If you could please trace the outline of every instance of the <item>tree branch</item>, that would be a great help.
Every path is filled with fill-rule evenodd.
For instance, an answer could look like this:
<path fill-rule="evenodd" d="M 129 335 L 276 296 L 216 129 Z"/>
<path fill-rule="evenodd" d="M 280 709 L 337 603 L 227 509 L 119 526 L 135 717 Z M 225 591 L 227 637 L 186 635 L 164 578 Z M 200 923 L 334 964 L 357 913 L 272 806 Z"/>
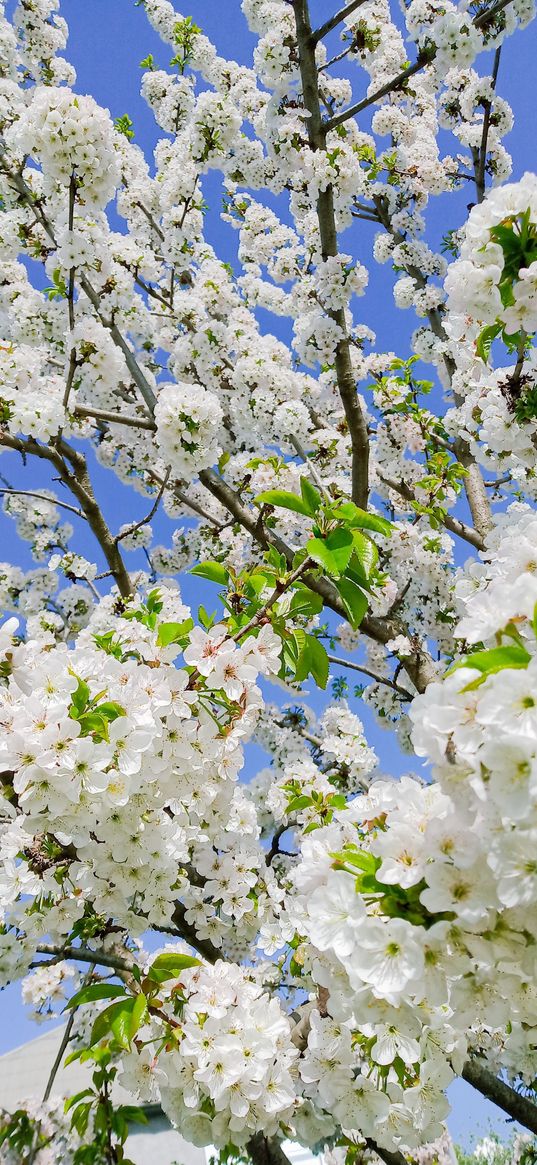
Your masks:
<path fill-rule="evenodd" d="M 118 971 L 130 972 L 135 964 L 134 959 L 129 957 L 124 959 L 104 951 L 94 950 L 82 946 L 76 947 L 71 945 L 63 946 L 55 944 L 42 943 L 36 947 L 36 953 L 54 956 L 56 961 L 71 960 L 110 967 Z M 48 965 L 46 962 L 37 965 Z"/>
<path fill-rule="evenodd" d="M 366 1138 L 366 1142 L 367 1148 L 374 1152 L 386 1165 L 408 1165 L 407 1159 L 399 1150 L 391 1151 L 379 1146 L 375 1141 L 370 1138 Z"/>
<path fill-rule="evenodd" d="M 485 194 L 485 176 L 488 136 L 493 103 L 493 98 L 484 102 L 484 112 L 482 136 L 477 158 L 477 165 L 475 177 L 476 191 L 478 203 L 483 201 Z M 492 91 L 494 92 L 496 85 L 500 61 L 501 51 L 501 45 L 496 50 L 491 78 L 492 82 Z"/>
<path fill-rule="evenodd" d="M 417 60 L 372 94 L 351 106 L 325 123 L 324 128 L 326 133 L 330 132 L 384 97 L 403 88 L 409 78 L 434 61 L 436 54 L 436 47 L 431 48 L 419 54 Z M 478 29 L 484 28 L 493 20 L 495 16 L 512 2 L 512 0 L 499 0 L 491 8 L 474 19 L 473 24 Z"/>
<path fill-rule="evenodd" d="M 369 440 L 366 421 L 359 402 L 344 309 L 326 312 L 335 323 L 343 336 L 337 345 L 335 355 L 335 369 L 337 384 L 344 410 L 351 441 L 352 453 L 351 475 L 352 479 L 352 500 L 362 508 L 367 508 L 369 485 Z M 294 11 L 304 105 L 310 115 L 307 121 L 307 129 L 310 146 L 313 151 L 325 151 L 327 126 L 322 121 L 320 103 L 315 48 L 309 13 L 308 0 L 294 0 Z M 338 256 L 338 244 L 332 186 L 328 185 L 318 196 L 317 212 L 323 260 Z"/>
<path fill-rule="evenodd" d="M 479 532 L 452 515 L 446 514 L 443 520 L 443 524 L 446 528 L 472 545 L 479 550 L 485 549 L 485 543 Z M 378 476 L 385 485 L 399 494 L 402 498 L 411 502 L 416 500 L 416 496 L 414 490 L 402 481 L 398 482 L 386 477 L 377 470 Z"/>
<path fill-rule="evenodd" d="M 272 545 L 283 556 L 291 568 L 295 552 L 274 530 L 265 527 L 259 516 L 255 517 L 243 503 L 239 495 L 212 468 L 201 472 L 199 476 L 202 483 L 221 503 L 242 527 L 249 532 L 257 543 L 265 549 Z M 403 621 L 366 614 L 360 626 L 360 631 L 378 643 L 384 645 L 399 634 L 407 634 Z M 411 659 L 405 660 L 404 667 L 418 692 L 423 691 L 436 675 L 432 658 L 424 648 L 416 651 Z M 305 575 L 303 580 L 310 589 L 321 596 L 326 606 L 347 622 L 347 613 L 334 586 L 324 577 Z"/>
<path fill-rule="evenodd" d="M 86 406 L 77 404 L 74 410 L 74 415 L 84 418 L 88 418 L 126 426 L 137 427 L 151 431 L 156 431 L 156 425 L 154 421 L 147 418 L 131 416 L 124 414 L 119 414 L 111 411 L 91 408 Z"/>
<path fill-rule="evenodd" d="M 394 690 L 406 700 L 413 700 L 413 695 L 405 689 L 401 687 L 393 680 L 378 673 L 367 667 L 349 660 L 327 653 L 328 660 L 335 665 L 359 672 L 367 676 L 377 683 L 390 687 Z"/>
<path fill-rule="evenodd" d="M 313 44 L 317 44 L 321 40 L 346 19 L 366 1 L 364 0 L 352 0 L 337 12 L 334 16 L 312 33 Z"/>
<path fill-rule="evenodd" d="M 0 495 L 16 495 L 30 497 L 45 501 L 49 503 L 62 508 L 74 514 L 78 517 L 87 521 L 86 515 L 79 509 L 56 498 L 51 498 L 46 495 L 36 492 L 28 490 L 22 490 L 11 488 L 2 488 L 0 490 Z"/>
<path fill-rule="evenodd" d="M 461 1076 L 478 1091 L 526 1128 L 537 1135 L 537 1105 L 501 1080 L 476 1059 L 466 1061 Z"/>
<path fill-rule="evenodd" d="M 93 533 L 99 543 L 122 597 L 127 599 L 132 593 L 132 585 L 120 552 L 95 498 L 89 476 L 85 456 L 70 447 L 63 439 L 59 440 L 57 447 L 46 446 L 32 439 L 26 441 L 0 432 L 0 444 L 24 455 L 30 454 L 49 461 L 56 469 L 60 479 L 77 499 Z M 67 468 L 66 459 L 70 462 L 72 469 Z"/>

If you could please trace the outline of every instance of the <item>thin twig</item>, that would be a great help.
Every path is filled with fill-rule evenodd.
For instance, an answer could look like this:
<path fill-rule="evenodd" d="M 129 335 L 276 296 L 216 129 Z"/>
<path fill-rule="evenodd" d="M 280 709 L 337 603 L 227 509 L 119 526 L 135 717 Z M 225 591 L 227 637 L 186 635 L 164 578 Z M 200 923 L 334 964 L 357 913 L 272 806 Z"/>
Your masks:
<path fill-rule="evenodd" d="M 64 509 L 87 521 L 87 518 L 83 511 L 67 503 L 61 501 L 56 498 L 51 498 L 37 492 L 27 490 L 23 490 L 1 487 L 0 494 L 5 495 L 15 495 L 31 497 L 48 502 L 53 505 Z"/>
<path fill-rule="evenodd" d="M 289 439 L 299 456 L 307 467 L 314 482 L 323 495 L 330 500 L 325 486 L 311 458 L 307 454 L 297 436 L 291 435 Z"/>
<path fill-rule="evenodd" d="M 394 690 L 400 695 L 407 700 L 413 699 L 413 695 L 405 689 L 398 685 L 395 681 L 376 672 L 363 665 L 327 653 L 328 661 L 336 665 L 347 668 L 361 673 L 369 677 L 374 681 L 380 684 L 386 685 Z"/>
<path fill-rule="evenodd" d="M 477 197 L 479 204 L 483 201 L 485 193 L 485 175 L 488 137 L 494 97 L 484 103 L 484 113 L 482 134 L 478 157 L 478 163 L 475 178 Z M 496 49 L 491 79 L 491 87 L 494 95 L 496 85 L 500 61 L 501 51 L 501 45 Z"/>
<path fill-rule="evenodd" d="M 449 514 L 444 515 L 443 524 L 450 532 L 458 536 L 481 551 L 485 548 L 485 542 L 479 532 L 459 519 Z M 413 489 L 402 481 L 396 481 L 385 476 L 377 470 L 377 474 L 384 485 L 398 493 L 403 499 L 412 503 L 417 500 Z M 415 484 L 419 486 L 419 481 Z"/>
<path fill-rule="evenodd" d="M 158 493 L 147 516 L 139 520 L 115 536 L 114 540 L 116 544 L 128 536 L 134 533 L 140 528 L 149 523 L 155 515 L 169 480 L 170 474 L 170 467 L 167 467 L 166 472 Z"/>
<path fill-rule="evenodd" d="M 156 431 L 156 423 L 148 418 L 130 416 L 123 414 L 119 414 L 106 410 L 95 409 L 82 405 L 77 405 L 74 411 L 74 415 L 84 418 L 94 419 L 125 426 L 137 427 L 151 431 Z"/>
<path fill-rule="evenodd" d="M 312 33 L 312 38 L 315 45 L 353 13 L 358 8 L 366 1 L 364 0 L 351 0 L 324 24 Z"/>
<path fill-rule="evenodd" d="M 42 1103 L 46 1103 L 49 1098 L 58 1072 L 61 1066 L 64 1054 L 70 1040 L 71 1034 L 75 1020 L 75 1010 L 73 1009 L 68 1019 L 60 1045 L 51 1070 L 43 1096 Z M 83 985 L 86 985 L 91 979 L 95 970 L 95 963 L 92 963 L 83 979 Z"/>

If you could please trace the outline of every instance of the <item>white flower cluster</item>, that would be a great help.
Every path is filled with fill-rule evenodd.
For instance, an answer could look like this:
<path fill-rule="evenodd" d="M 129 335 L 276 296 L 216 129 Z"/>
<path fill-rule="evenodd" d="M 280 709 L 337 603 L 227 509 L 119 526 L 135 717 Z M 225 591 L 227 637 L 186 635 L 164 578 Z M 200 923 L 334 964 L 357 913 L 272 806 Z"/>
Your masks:
<path fill-rule="evenodd" d="M 506 334 L 511 335 L 523 330 L 531 333 L 537 326 L 537 264 L 535 260 L 528 262 L 524 255 L 537 251 L 537 178 L 527 173 L 520 181 L 492 191 L 482 204 L 474 206 L 465 227 L 460 257 L 450 266 L 445 282 L 449 308 L 453 313 L 467 314 L 480 323 L 490 325 L 500 320 Z M 506 277 L 512 293 L 505 302 L 500 285 L 504 286 Z M 509 253 L 509 267 L 505 270 Z"/>
<path fill-rule="evenodd" d="M 232 1135 L 235 1145 L 243 1145 L 258 1130 L 269 1136 L 279 1132 L 281 1122 L 288 1120 L 293 1111 L 296 1089 L 291 1071 L 299 1053 L 291 1041 L 291 1024 L 278 999 L 267 994 L 248 970 L 217 961 L 213 967 L 204 966 L 183 972 L 180 982 L 185 1003 L 177 1047 L 159 1056 L 148 1051 L 140 1057 L 137 1052 L 123 1059 L 122 1084 L 148 1099 L 154 1097 L 156 1085 L 165 1112 L 186 1137 L 195 1144 L 224 1146 Z M 150 1034 L 157 1048 L 161 1031 L 156 1021 Z"/>
<path fill-rule="evenodd" d="M 216 395 L 198 385 L 180 384 L 169 384 L 160 387 L 155 413 L 157 427 L 156 440 L 160 453 L 172 469 L 175 476 L 189 480 L 201 470 L 215 464 L 221 450 L 219 443 L 223 418 L 222 410 Z"/>
<path fill-rule="evenodd" d="M 7 134 L 10 148 L 21 157 L 32 156 L 41 164 L 46 191 L 55 196 L 58 187 L 69 187 L 72 177 L 88 208 L 104 207 L 113 195 L 119 182 L 119 167 L 114 148 L 114 131 L 108 112 L 104 110 L 89 96 L 76 96 L 67 89 L 45 86 L 31 91 L 27 108 Z"/>
<path fill-rule="evenodd" d="M 252 728 L 262 699 L 255 678 L 279 668 L 280 642 L 268 625 L 240 647 L 227 638 L 223 624 L 209 632 L 193 629 L 184 661 L 198 669 L 207 695 L 200 702 L 188 685 L 188 673 L 172 666 L 178 646 L 159 646 L 154 633 L 134 616 L 114 617 L 107 603 L 97 607 L 91 623 L 72 649 L 62 644 L 50 652 L 50 634 L 12 651 L 13 620 L 6 625 L 5 641 L 7 685 L 0 688 L 0 719 L 6 732 L 0 750 L 2 768 L 11 772 L 20 815 L 5 837 L 5 864 L 1 895 L 6 921 L 32 929 L 37 921 L 16 898 L 21 893 L 48 891 L 58 911 L 78 911 L 79 895 L 136 932 L 147 920 L 169 922 L 178 893 L 177 870 L 191 859 L 200 871 L 191 888 L 186 877 L 179 881 L 190 920 L 203 935 L 210 932 L 216 944 L 244 918 L 245 935 L 256 925 L 252 888 L 257 882 L 259 852 L 251 810 L 234 782 L 242 761 L 240 743 Z M 69 879 L 53 877 L 64 847 L 76 846 L 77 860 L 69 865 Z M 229 700 L 229 721 L 225 735 L 211 710 L 212 697 Z M 189 614 L 173 589 L 160 602 L 179 621 Z M 197 833 L 201 820 L 210 825 L 215 850 L 210 858 Z M 259 912 L 270 888 L 265 882 L 259 889 Z M 52 820 L 55 840 L 50 853 L 47 838 Z M 241 832 L 247 834 L 241 847 L 236 844 Z"/>

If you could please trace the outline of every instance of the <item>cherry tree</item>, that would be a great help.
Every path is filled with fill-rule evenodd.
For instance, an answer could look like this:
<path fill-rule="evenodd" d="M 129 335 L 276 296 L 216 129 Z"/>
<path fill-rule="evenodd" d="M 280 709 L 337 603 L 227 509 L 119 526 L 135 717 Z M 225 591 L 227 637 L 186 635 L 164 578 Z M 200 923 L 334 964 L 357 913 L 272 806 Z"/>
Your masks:
<path fill-rule="evenodd" d="M 17 979 L 37 1018 L 59 1006 L 69 1018 L 44 1098 L 1 1121 L 4 1161 L 120 1162 L 134 1109 L 112 1103 L 115 1079 L 144 1102 L 158 1103 L 189 1142 L 219 1148 L 223 1159 L 285 1165 L 284 1141 L 327 1151 L 339 1162 L 453 1161 L 445 1129 L 447 1087 L 459 1075 L 532 1133 L 537 1133 L 537 512 L 537 176 L 510 183 L 511 161 L 502 143 L 513 117 L 496 84 L 503 45 L 534 16 L 533 0 L 410 0 L 393 14 L 386 0 L 351 0 L 337 12 L 300 0 L 242 0 L 243 17 L 257 39 L 251 68 L 223 59 L 194 21 L 166 0 L 138 0 L 131 19 L 150 23 L 163 41 L 163 69 L 148 55 L 141 87 L 161 132 L 154 158 L 143 157 L 127 115 L 116 119 L 76 87 L 59 0 L 23 0 L 0 8 L 0 437 L 3 505 L 36 562 L 27 572 L 14 561 L 0 564 L 1 873 L 0 975 L 3 986 Z M 377 265 L 385 265 L 385 294 L 418 317 L 409 358 L 360 322 L 360 306 Z M 204 236 L 207 175 L 219 174 L 225 195 L 221 219 L 238 244 L 236 264 L 223 262 Z M 408 776 L 383 775 L 360 718 L 360 700 L 408 753 Z M 430 201 L 453 192 L 456 224 L 462 188 L 473 202 L 462 227 L 449 229 L 441 254 L 426 242 Z M 59 1111 L 48 1099 L 65 1054 L 91 1064 L 90 1084 Z M 112 478 L 133 494 L 132 521 L 116 528 L 105 519 L 102 490 Z M 178 581 L 187 572 L 210 581 L 218 614 L 187 608 Z M 268 765 L 248 783 L 240 778 L 249 739 L 264 747 Z M 171 544 L 157 544 L 161 511 L 174 523 Z M 308 707 L 307 692 L 330 685 L 320 713 Z M 372 271 L 353 254 L 358 231 Z"/>

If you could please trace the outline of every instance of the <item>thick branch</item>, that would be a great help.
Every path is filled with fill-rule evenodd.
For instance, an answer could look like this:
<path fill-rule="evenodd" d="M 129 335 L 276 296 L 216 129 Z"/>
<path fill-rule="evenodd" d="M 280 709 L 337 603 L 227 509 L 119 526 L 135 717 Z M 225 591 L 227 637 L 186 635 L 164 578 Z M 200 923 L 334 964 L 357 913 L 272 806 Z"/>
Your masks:
<path fill-rule="evenodd" d="M 515 1120 L 535 1134 L 537 1134 L 537 1105 L 516 1091 L 497 1077 L 478 1061 L 474 1059 L 466 1062 L 462 1072 L 463 1078 L 484 1096 L 499 1107 Z"/>
<path fill-rule="evenodd" d="M 258 1133 L 247 1143 L 247 1148 L 254 1165 L 290 1165 L 289 1159 L 285 1154 L 281 1146 L 281 1142 L 275 1138 L 267 1138 L 262 1133 Z"/>
<path fill-rule="evenodd" d="M 41 444 L 32 439 L 26 441 L 3 433 L 0 436 L 0 444 L 19 452 L 23 455 L 30 454 L 49 461 L 56 469 L 60 479 L 69 489 L 77 499 L 92 531 L 99 543 L 122 597 L 127 598 L 132 594 L 132 585 L 121 555 L 94 495 L 84 456 L 70 447 L 65 441 L 60 440 L 58 449 Z M 66 461 L 70 462 L 72 469 L 67 466 Z"/>
<path fill-rule="evenodd" d="M 367 1147 L 372 1151 L 387 1165 L 408 1165 L 407 1159 L 399 1150 L 391 1151 L 379 1146 L 373 1139 L 367 1137 L 366 1142 Z"/>
<path fill-rule="evenodd" d="M 110 967 L 118 971 L 130 972 L 135 964 L 133 958 L 122 958 L 104 951 L 93 950 L 85 947 L 64 946 L 53 944 L 43 943 L 36 946 L 36 953 L 50 955 L 63 960 L 71 960 Z M 44 963 L 39 965 L 48 965 Z"/>
<path fill-rule="evenodd" d="M 335 369 L 338 388 L 345 413 L 352 447 L 352 500 L 363 509 L 367 507 L 369 483 L 369 443 L 367 425 L 358 397 L 344 309 L 326 312 L 339 328 L 343 338 L 337 344 L 335 356 Z M 322 121 L 318 84 L 318 75 L 315 57 L 315 45 L 309 17 L 308 0 L 295 0 L 294 7 L 297 39 L 304 105 L 310 116 L 307 122 L 308 136 L 311 149 L 315 151 L 326 149 L 326 128 Z M 330 185 L 318 196 L 317 209 L 323 260 L 339 255 L 334 205 L 333 190 Z"/>

